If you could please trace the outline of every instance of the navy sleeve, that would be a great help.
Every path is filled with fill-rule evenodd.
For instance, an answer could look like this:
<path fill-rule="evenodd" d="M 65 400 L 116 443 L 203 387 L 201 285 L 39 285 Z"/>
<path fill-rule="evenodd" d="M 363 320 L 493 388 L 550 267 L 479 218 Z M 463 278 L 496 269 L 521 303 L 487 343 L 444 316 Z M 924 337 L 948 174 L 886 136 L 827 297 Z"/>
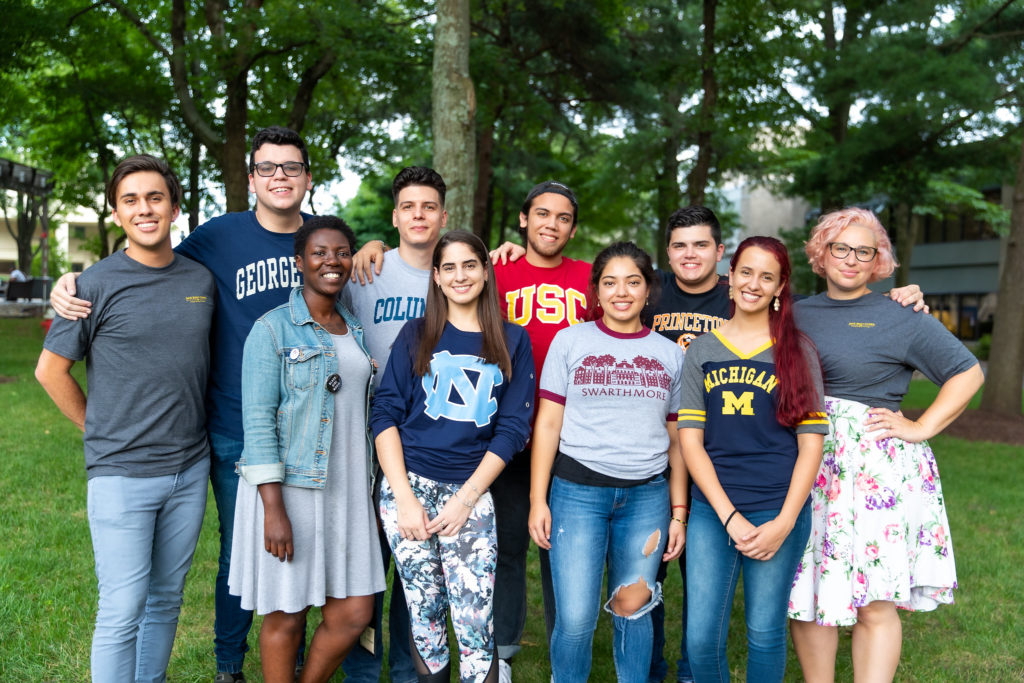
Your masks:
<path fill-rule="evenodd" d="M 532 404 L 536 387 L 535 368 L 531 347 L 528 336 L 523 328 L 510 323 L 505 323 L 505 330 L 509 341 L 515 341 L 515 346 L 511 348 L 512 375 L 509 379 L 509 385 L 500 402 L 494 432 L 487 450 L 502 458 L 506 463 L 525 446 L 530 430 L 530 423 L 534 408 Z"/>
<path fill-rule="evenodd" d="M 200 226 L 194 231 L 185 237 L 185 239 L 174 248 L 175 253 L 179 255 L 185 256 L 201 264 L 206 265 L 202 258 L 203 254 L 210 254 L 209 241 L 210 230 L 205 224 Z"/>

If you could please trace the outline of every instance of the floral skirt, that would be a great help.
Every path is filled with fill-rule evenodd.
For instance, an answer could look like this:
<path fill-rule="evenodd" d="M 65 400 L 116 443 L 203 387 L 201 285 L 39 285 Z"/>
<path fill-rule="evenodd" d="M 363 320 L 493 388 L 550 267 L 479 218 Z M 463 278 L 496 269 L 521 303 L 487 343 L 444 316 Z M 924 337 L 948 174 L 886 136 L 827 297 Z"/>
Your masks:
<path fill-rule="evenodd" d="M 912 443 L 893 438 L 876 441 L 864 426 L 869 407 L 854 401 L 826 397 L 831 430 L 825 441 L 823 462 L 811 492 L 812 510 L 812 532 L 796 575 L 790 597 L 789 617 L 831 626 L 851 625 L 857 622 L 857 608 L 875 601 L 888 601 L 903 609 L 926 612 L 953 601 L 953 589 L 957 587 L 953 550 L 936 461 L 928 442 Z"/>

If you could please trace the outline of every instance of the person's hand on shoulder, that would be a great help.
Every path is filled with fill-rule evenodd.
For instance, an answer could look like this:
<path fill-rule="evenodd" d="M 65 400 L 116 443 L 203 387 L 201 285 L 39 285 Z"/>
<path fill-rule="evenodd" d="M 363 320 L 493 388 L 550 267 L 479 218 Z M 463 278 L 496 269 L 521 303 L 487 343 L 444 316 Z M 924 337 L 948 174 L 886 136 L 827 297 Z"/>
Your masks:
<path fill-rule="evenodd" d="M 525 248 L 520 245 L 507 241 L 489 253 L 493 265 L 497 265 L 499 262 L 503 265 L 513 262 L 524 256 L 526 252 Z"/>
<path fill-rule="evenodd" d="M 890 298 L 905 307 L 912 306 L 915 312 L 924 312 L 926 315 L 930 311 L 929 307 L 925 304 L 923 292 L 919 286 L 915 284 L 910 284 L 903 287 L 891 289 L 888 294 Z"/>
<path fill-rule="evenodd" d="M 374 274 L 379 275 L 382 269 L 384 254 L 391 249 L 382 240 L 371 240 L 354 254 L 352 260 L 352 268 L 350 278 L 352 282 L 358 282 L 362 285 L 372 282 Z"/>
<path fill-rule="evenodd" d="M 76 287 L 76 280 L 79 273 L 66 273 L 60 277 L 54 285 L 50 297 L 50 304 L 57 315 L 72 321 L 87 318 L 91 313 L 91 302 L 74 297 L 77 292 Z"/>

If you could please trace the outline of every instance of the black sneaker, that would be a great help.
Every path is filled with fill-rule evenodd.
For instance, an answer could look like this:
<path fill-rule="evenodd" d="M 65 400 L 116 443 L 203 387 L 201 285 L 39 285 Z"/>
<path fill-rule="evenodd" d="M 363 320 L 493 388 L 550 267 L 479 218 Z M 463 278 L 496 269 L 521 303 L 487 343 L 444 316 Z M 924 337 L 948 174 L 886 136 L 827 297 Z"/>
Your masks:
<path fill-rule="evenodd" d="M 218 672 L 214 679 L 214 683 L 245 683 L 246 679 L 244 673 L 240 672 Z"/>

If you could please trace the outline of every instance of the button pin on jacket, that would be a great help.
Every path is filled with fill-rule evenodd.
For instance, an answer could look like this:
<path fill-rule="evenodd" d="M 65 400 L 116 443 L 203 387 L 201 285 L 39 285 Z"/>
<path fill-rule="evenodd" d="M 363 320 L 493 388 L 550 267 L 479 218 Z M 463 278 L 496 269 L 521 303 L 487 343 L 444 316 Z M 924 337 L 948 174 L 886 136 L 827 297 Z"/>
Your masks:
<path fill-rule="evenodd" d="M 327 379 L 325 384 L 326 388 L 329 392 L 334 393 L 341 387 L 342 383 L 340 376 L 336 373 L 332 373 Z"/>
<path fill-rule="evenodd" d="M 299 358 L 300 354 L 300 352 L 297 348 L 293 348 L 290 352 L 289 356 L 291 360 L 295 360 Z"/>

